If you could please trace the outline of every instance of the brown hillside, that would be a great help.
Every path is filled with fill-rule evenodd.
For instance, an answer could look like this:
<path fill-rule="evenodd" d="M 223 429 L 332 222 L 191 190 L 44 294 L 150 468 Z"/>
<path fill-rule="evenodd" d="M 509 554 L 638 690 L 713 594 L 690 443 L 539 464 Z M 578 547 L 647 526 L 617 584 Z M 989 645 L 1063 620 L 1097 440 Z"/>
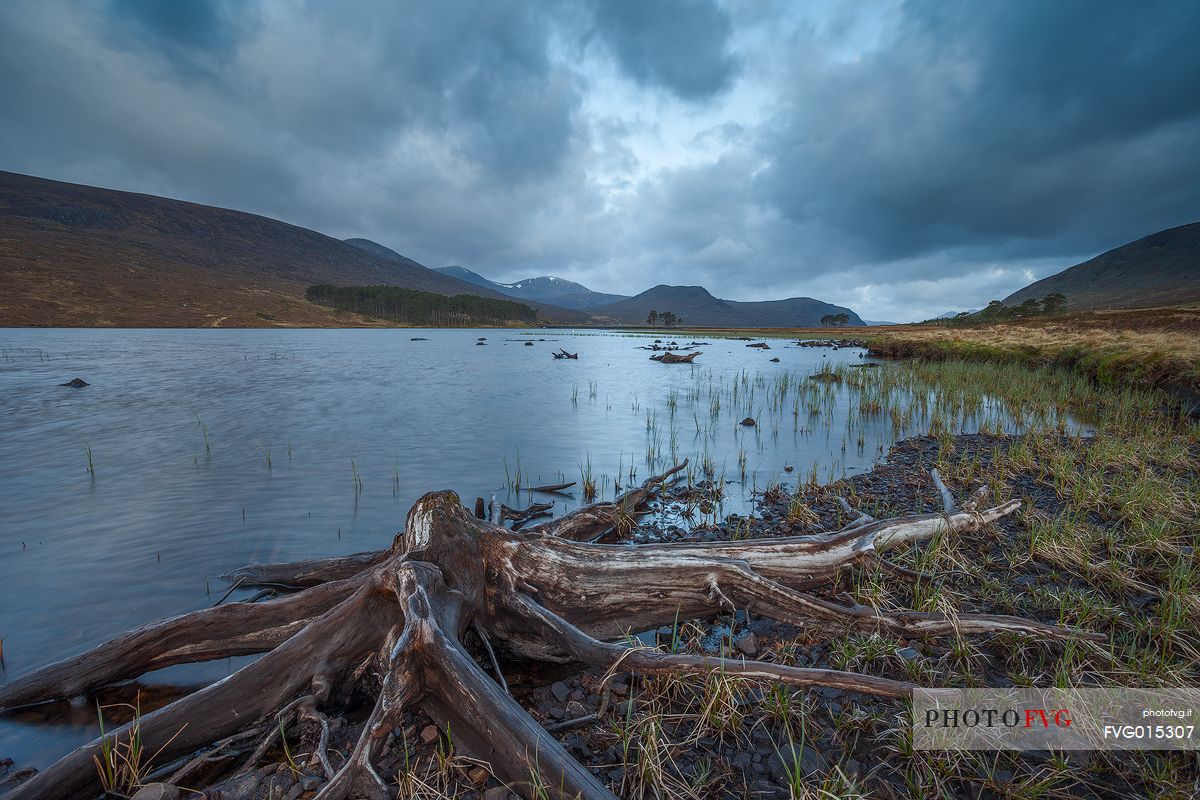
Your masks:
<path fill-rule="evenodd" d="M 0 326 L 316 326 L 376 324 L 359 317 L 315 306 L 304 299 L 305 287 L 319 283 L 342 285 L 386 284 L 445 294 L 469 294 L 508 299 L 502 295 L 439 274 L 414 263 L 391 262 L 321 233 L 252 214 L 158 197 L 58 182 L 0 171 Z M 573 321 L 574 313 L 541 305 L 538 316 L 548 320 Z"/>

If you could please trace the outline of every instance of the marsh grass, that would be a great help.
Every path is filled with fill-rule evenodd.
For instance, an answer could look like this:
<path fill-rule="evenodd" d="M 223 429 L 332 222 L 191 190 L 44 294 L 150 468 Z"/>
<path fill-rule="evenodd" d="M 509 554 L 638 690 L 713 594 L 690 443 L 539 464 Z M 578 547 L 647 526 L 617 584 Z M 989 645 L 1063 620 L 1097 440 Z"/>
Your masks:
<path fill-rule="evenodd" d="M 1198 425 L 1173 411 L 1164 395 L 1130 386 L 1105 386 L 1065 368 L 998 363 L 921 361 L 874 369 L 828 367 L 825 380 L 780 382 L 762 414 L 811 415 L 817 430 L 824 426 L 834 397 L 848 397 L 856 413 L 847 424 L 847 440 L 855 444 L 866 420 L 880 420 L 900 434 L 927 433 L 931 454 L 915 471 L 936 466 L 959 497 L 985 485 L 993 499 L 1020 496 L 1024 508 L 1014 519 L 965 539 L 940 536 L 894 556 L 895 562 L 932 578 L 904 583 L 870 562 L 846 577 L 846 588 L 855 601 L 883 609 L 1009 613 L 1103 632 L 1109 642 L 1044 642 L 1012 635 L 956 637 L 921 644 L 867 633 L 835 636 L 821 643 L 823 665 L 909 679 L 926 686 L 988 685 L 999 677 L 1013 686 L 1182 686 L 1200 682 L 1200 485 Z M 638 702 L 611 724 L 627 765 L 621 797 L 704 797 L 688 776 L 703 775 L 704 790 L 735 797 L 741 778 L 716 768 L 709 772 L 682 769 L 681 754 L 701 740 L 747 747 L 751 730 L 768 725 L 784 770 L 774 782 L 793 797 L 936 797 L 1057 798 L 1118 795 L 1192 798 L 1200 791 L 1200 770 L 1187 755 L 1168 753 L 1096 754 L 1085 760 L 1007 753 L 921 753 L 912 748 L 909 712 L 904 704 L 843 705 L 827 723 L 815 721 L 827 708 L 818 698 L 719 674 L 707 679 L 658 676 L 641 680 Z M 941 508 L 931 487 L 914 500 L 872 492 L 851 478 L 821 485 L 830 470 L 811 465 L 790 497 L 772 482 L 765 492 L 785 505 L 790 524 L 811 526 L 834 492 L 850 498 L 853 506 L 878 516 Z M 852 775 L 833 763 L 819 775 L 797 775 L 792 748 L 819 738 L 828 753 L 830 735 L 844 753 L 857 751 L 870 773 Z M 744 410 L 758 379 L 744 374 L 718 388 L 723 406 Z M 665 649 L 698 653 L 704 626 L 678 622 Z M 815 644 L 804 637 L 780 643 L 767 657 L 789 664 Z M 723 529 L 730 540 L 756 535 L 753 515 L 732 516 Z M 799 713 L 809 726 L 800 740 L 788 740 L 789 724 Z M 984 437 L 958 437 L 962 430 L 982 430 Z M 839 511 L 826 528 L 849 520 Z M 713 458 L 705 451 L 701 472 Z"/>
<path fill-rule="evenodd" d="M 134 702 L 103 705 L 97 705 L 97 715 L 100 731 L 100 752 L 92 757 L 103 789 L 105 793 L 126 796 L 132 795 L 154 770 L 154 760 L 184 729 L 178 731 L 154 753 L 148 753 L 142 741 L 141 731 L 142 717 L 140 692 Z M 104 711 L 116 709 L 132 714 L 132 719 L 124 729 L 110 734 L 106 731 Z"/>
<path fill-rule="evenodd" d="M 197 425 L 201 432 L 206 454 L 211 453 L 211 445 L 207 425 L 203 422 L 198 413 L 194 413 Z"/>

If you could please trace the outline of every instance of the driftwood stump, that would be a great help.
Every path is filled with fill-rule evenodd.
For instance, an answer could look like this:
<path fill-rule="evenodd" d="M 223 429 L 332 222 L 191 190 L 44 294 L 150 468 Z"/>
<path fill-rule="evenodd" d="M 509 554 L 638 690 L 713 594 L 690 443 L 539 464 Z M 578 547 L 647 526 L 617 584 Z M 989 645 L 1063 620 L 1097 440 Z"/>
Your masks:
<path fill-rule="evenodd" d="M 174 664 L 266 653 L 230 676 L 141 718 L 142 745 L 162 762 L 204 753 L 216 743 L 255 728 L 268 732 L 293 716 L 324 731 L 317 757 L 328 775 L 318 800 L 391 796 L 373 763 L 403 710 L 418 706 L 443 726 L 450 725 L 463 748 L 490 763 L 495 775 L 524 796 L 540 795 L 612 799 L 610 791 L 523 710 L 506 690 L 500 665 L 516 659 L 621 668 L 636 673 L 706 673 L 717 670 L 801 687 L 822 686 L 891 697 L 910 696 L 912 684 L 848 672 L 701 656 L 667 654 L 623 644 L 628 633 L 752 606 L 756 614 L 818 630 L 887 632 L 913 638 L 1005 631 L 1055 638 L 1097 636 L 1012 616 L 905 612 L 889 614 L 868 606 L 837 604 L 809 592 L 859 562 L 933 535 L 970 533 L 1018 509 L 1018 499 L 980 510 L 971 501 L 958 510 L 946 491 L 946 513 L 909 515 L 880 521 L 863 514 L 841 531 L 817 535 L 721 542 L 631 546 L 594 543 L 597 538 L 627 529 L 638 509 L 684 464 L 619 496 L 519 532 L 474 517 L 451 491 L 426 494 L 411 507 L 404 530 L 385 551 L 289 564 L 253 565 L 228 576 L 246 586 L 284 587 L 294 593 L 261 602 L 236 602 L 145 625 L 86 652 L 0 686 L 0 710 L 69 697 Z M 377 700 L 354 750 L 335 770 L 325 752 L 334 687 L 374 674 Z M 13 791 L 11 800 L 98 795 L 100 788 L 93 758 L 101 746 L 99 739 L 76 750 Z M 471 629 L 486 643 L 490 663 L 479 664 L 462 643 Z"/>

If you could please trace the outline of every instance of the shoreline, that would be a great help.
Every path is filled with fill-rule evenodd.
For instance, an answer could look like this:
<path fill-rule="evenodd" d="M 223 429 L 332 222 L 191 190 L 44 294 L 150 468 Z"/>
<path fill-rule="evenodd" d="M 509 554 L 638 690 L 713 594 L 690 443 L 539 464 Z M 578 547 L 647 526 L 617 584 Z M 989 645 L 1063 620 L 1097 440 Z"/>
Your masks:
<path fill-rule="evenodd" d="M 909 797 L 911 763 L 887 745 L 907 723 L 904 703 L 831 689 L 778 693 L 762 682 L 728 678 L 644 677 L 567 669 L 508 674 L 514 697 L 569 750 L 620 796 L 637 796 L 655 786 L 676 796 L 789 798 L 794 782 L 858 797 Z M 1099 440 L 1046 434 L 919 436 L 898 441 L 871 471 L 816 486 L 794 472 L 793 486 L 768 486 L 759 496 L 757 513 L 747 519 L 731 514 L 720 523 L 668 537 L 677 541 L 811 535 L 837 529 L 852 518 L 835 498 L 841 495 L 857 510 L 879 517 L 938 510 L 942 501 L 928 471 L 936 465 L 959 499 L 1003 473 L 1005 486 L 1028 504 L 978 537 L 924 543 L 894 555 L 897 564 L 936 576 L 931 584 L 908 584 L 876 568 L 859 567 L 821 595 L 837 602 L 873 600 L 883 607 L 938 607 L 943 596 L 963 611 L 1018 614 L 1052 623 L 1064 623 L 1045 601 L 1056 594 L 1086 591 L 1089 584 L 1057 558 L 1036 552 L 1037 528 L 1070 508 L 1026 450 L 1075 452 L 1084 471 Z M 752 609 L 642 634 L 642 642 L 677 652 L 751 658 L 799 666 L 853 670 L 930 685 L 1023 686 L 1033 665 L 1070 667 L 1073 649 L 1068 643 L 1027 640 L 1001 634 L 952 640 L 922 640 L 856 633 L 838 636 L 757 617 Z M 1131 781 L 1144 755 L 1128 753 L 1071 753 L 1065 761 L 1049 753 L 1003 753 L 984 764 L 966 754 L 948 757 L 955 765 L 926 791 L 1001 797 L 1026 781 L 1071 782 L 1070 771 L 1087 770 L 1091 788 L 1071 795 L 1101 798 L 1143 794 L 1151 785 Z M 444 796 L 469 800 L 507 800 L 512 796 L 420 712 L 409 712 L 388 738 L 378 762 L 381 775 L 404 772 Z M 263 796 L 311 798 L 325 782 L 318 769 L 296 772 L 285 763 L 272 763 L 208 790 L 210 800 L 243 800 Z M 654 519 L 702 502 L 707 489 L 704 485 L 674 491 L 658 503 L 638 529 L 645 539 L 663 539 Z M 331 719 L 331 748 L 349 750 L 363 720 L 351 715 Z M 622 737 L 632 731 L 642 749 L 652 743 L 666 755 L 646 774 L 644 758 L 632 767 Z M 1162 598 L 1133 592 L 1122 600 L 1135 612 L 1152 618 Z M 1175 775 L 1179 786 L 1200 780 L 1195 762 Z M 291 750 L 302 753 L 312 746 L 298 730 Z M 1102 628 L 1099 619 L 1065 620 L 1088 630 Z M 1110 525 L 1099 510 L 1084 519 L 1089 525 Z M 1016 564 L 1012 553 L 1033 554 Z M 1191 470 L 1199 449 L 1193 444 Z"/>

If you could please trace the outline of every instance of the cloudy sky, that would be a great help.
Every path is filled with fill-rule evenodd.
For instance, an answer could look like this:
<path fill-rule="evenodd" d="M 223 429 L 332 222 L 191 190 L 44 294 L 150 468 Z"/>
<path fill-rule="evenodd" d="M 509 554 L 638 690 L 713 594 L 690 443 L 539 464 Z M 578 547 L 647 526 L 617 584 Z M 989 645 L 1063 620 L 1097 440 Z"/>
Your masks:
<path fill-rule="evenodd" d="M 499 281 L 553 273 L 603 291 L 634 293 L 657 283 L 702 284 L 721 297 L 750 300 L 806 295 L 851 306 L 865 318 L 905 321 L 978 305 L 1118 244 L 1200 216 L 1200 3 L 1043 0 L 800 3 L 763 0 L 478 0 L 322 2 L 225 0 L 8 0 L 0 4 L 0 169 L 215 204 L 264 214 L 337 236 L 371 238 L 431 266 L 461 264 Z"/>

